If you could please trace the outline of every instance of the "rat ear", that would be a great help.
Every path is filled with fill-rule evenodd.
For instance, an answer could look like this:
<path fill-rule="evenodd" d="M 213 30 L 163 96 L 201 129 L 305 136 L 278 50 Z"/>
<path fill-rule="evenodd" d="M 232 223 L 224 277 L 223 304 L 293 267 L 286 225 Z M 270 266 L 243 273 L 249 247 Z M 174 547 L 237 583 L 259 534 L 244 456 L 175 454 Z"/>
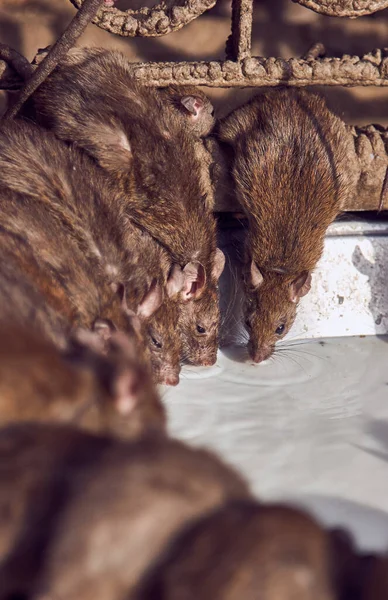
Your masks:
<path fill-rule="evenodd" d="M 204 103 L 202 99 L 198 97 L 194 96 L 185 96 L 181 98 L 181 103 L 186 109 L 190 113 L 197 118 L 204 107 Z"/>
<path fill-rule="evenodd" d="M 138 394 L 142 384 L 141 379 L 143 375 L 142 370 L 137 365 L 137 359 L 138 353 L 135 341 L 120 331 L 112 335 L 109 344 L 110 355 L 114 360 L 116 367 L 112 374 L 111 390 L 114 406 L 118 413 L 123 416 L 129 415 L 136 407 L 138 403 Z"/>
<path fill-rule="evenodd" d="M 123 416 L 129 415 L 136 407 L 138 403 L 137 394 L 140 386 L 139 375 L 134 369 L 127 368 L 118 374 L 114 380 L 112 388 L 113 400 L 116 411 Z"/>
<path fill-rule="evenodd" d="M 89 123 L 86 131 L 78 130 L 76 138 L 78 145 L 83 147 L 90 155 L 94 157 L 100 166 L 113 174 L 129 168 L 132 160 L 132 152 L 130 142 L 126 133 L 120 125 L 116 123 L 103 123 L 99 122 L 94 124 L 93 134 L 88 133 L 91 131 Z"/>
<path fill-rule="evenodd" d="M 154 280 L 149 290 L 139 305 L 137 309 L 136 314 L 141 318 L 147 318 L 151 316 L 160 306 L 162 302 L 163 298 L 163 291 L 161 285 Z"/>
<path fill-rule="evenodd" d="M 217 247 L 213 261 L 213 265 L 211 274 L 213 279 L 218 280 L 220 277 L 223 271 L 225 264 L 225 256 L 223 252 L 218 248 Z"/>
<path fill-rule="evenodd" d="M 166 284 L 166 289 L 168 297 L 172 297 L 179 293 L 182 289 L 185 282 L 185 277 L 181 268 L 178 264 L 174 264 L 171 271 Z"/>
<path fill-rule="evenodd" d="M 311 279 L 312 279 L 310 271 L 305 271 L 290 283 L 290 300 L 296 304 L 300 298 L 304 296 L 310 291 L 311 287 Z"/>
<path fill-rule="evenodd" d="M 118 294 L 121 301 L 121 307 L 123 311 L 130 320 L 132 326 L 136 334 L 139 334 L 141 330 L 141 322 L 139 316 L 132 310 L 128 307 L 126 299 L 126 293 L 125 284 L 115 282 L 111 284 L 111 288 L 114 292 Z"/>
<path fill-rule="evenodd" d="M 108 319 L 97 318 L 94 322 L 92 326 L 92 331 L 98 335 L 104 342 L 110 339 L 111 335 L 116 331 L 114 324 Z"/>
<path fill-rule="evenodd" d="M 187 263 L 183 270 L 185 277 L 185 281 L 182 292 L 183 298 L 186 301 L 194 298 L 198 298 L 201 294 L 205 285 L 206 281 L 206 275 L 205 270 L 202 264 L 196 261 L 194 262 Z"/>
<path fill-rule="evenodd" d="M 250 270 L 250 282 L 253 288 L 256 289 L 260 287 L 263 282 L 263 276 L 259 269 L 253 260 L 251 261 Z"/>

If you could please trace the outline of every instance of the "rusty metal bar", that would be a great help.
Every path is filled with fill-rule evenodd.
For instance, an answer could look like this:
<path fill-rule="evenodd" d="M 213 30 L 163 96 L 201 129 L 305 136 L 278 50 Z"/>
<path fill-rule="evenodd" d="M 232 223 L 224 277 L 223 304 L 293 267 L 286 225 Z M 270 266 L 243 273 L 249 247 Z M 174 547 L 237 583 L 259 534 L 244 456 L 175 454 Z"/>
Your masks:
<path fill-rule="evenodd" d="M 149 7 L 143 7 L 136 9 L 121 10 L 114 7 L 106 7 L 101 10 L 93 22 L 101 28 L 112 33 L 126 37 L 139 37 L 161 36 L 180 29 L 216 4 L 216 0 L 185 0 L 167 5 L 163 0 L 159 4 Z M 388 0 L 292 0 L 303 6 L 324 15 L 340 17 L 357 17 L 370 14 L 388 7 Z M 235 13 L 233 29 L 249 27 L 249 15 L 252 11 L 252 2 L 248 0 L 234 0 L 233 5 L 233 12 Z M 235 57 L 240 58 L 246 57 L 244 43 L 242 47 L 242 54 L 239 53 L 240 48 L 235 48 L 236 52 Z M 75 7 L 80 8 L 84 0 L 70 0 Z M 237 24 L 241 15 L 241 25 Z M 245 39 L 244 32 L 240 39 Z"/>
<path fill-rule="evenodd" d="M 93 23 L 105 30 L 124 37 L 155 37 L 162 36 L 180 29 L 214 6 L 217 0 L 185 0 L 174 6 L 167 7 L 166 2 L 163 1 L 151 7 L 144 7 L 137 9 L 128 9 L 124 11 L 114 7 L 106 7 L 101 9 L 98 14 Z M 70 0 L 73 5 L 77 8 L 81 7 L 85 0 Z"/>
<path fill-rule="evenodd" d="M 388 7 L 388 0 L 306 0 L 292 0 L 295 2 L 318 13 L 329 16 L 340 17 L 347 17 L 354 18 L 371 14 L 384 9 Z"/>
<path fill-rule="evenodd" d="M 232 4 L 232 31 L 227 43 L 226 50 L 227 58 L 234 61 L 240 61 L 251 56 L 251 51 L 252 22 L 253 14 L 253 4 L 252 0 L 235 0 Z"/>
<path fill-rule="evenodd" d="M 345 56 L 341 58 L 304 59 L 291 58 L 287 60 L 282 58 L 272 58 L 249 57 L 237 62 L 229 60 L 225 61 L 165 63 L 132 63 L 130 67 L 137 79 L 146 85 L 155 86 L 172 84 L 181 85 L 187 84 L 196 85 L 205 85 L 211 87 L 259 87 L 276 86 L 282 84 L 299 87 L 315 85 L 340 86 L 388 86 L 388 58 L 386 50 L 377 50 L 363 57 L 353 56 Z"/>
<path fill-rule="evenodd" d="M 249 57 L 241 61 L 179 62 L 129 63 L 129 69 L 133 71 L 134 77 L 147 86 L 180 85 L 202 85 L 212 87 L 269 87 L 281 84 L 300 87 L 315 85 L 340 86 L 388 86 L 388 51 L 384 49 L 375 51 L 362 57 L 347 55 L 341 58 L 301 59 L 293 59 Z M 6 66 L 4 62 L 0 60 L 0 89 L 16 89 L 18 79 Z"/>

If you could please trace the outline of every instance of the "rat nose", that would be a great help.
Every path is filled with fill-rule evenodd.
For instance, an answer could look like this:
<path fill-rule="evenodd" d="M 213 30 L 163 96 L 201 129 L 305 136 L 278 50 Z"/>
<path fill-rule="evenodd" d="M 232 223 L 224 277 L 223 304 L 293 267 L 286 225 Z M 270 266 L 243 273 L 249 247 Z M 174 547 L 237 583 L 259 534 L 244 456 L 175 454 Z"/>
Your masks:
<path fill-rule="evenodd" d="M 175 374 L 167 374 L 162 382 L 163 383 L 166 385 L 175 386 L 179 383 L 179 376 Z"/>
<path fill-rule="evenodd" d="M 214 357 L 207 357 L 201 360 L 201 363 L 200 363 L 202 366 L 209 367 L 215 364 L 216 362 L 216 356 L 212 356 Z"/>
<path fill-rule="evenodd" d="M 259 349 L 252 353 L 251 352 L 251 357 L 254 363 L 258 363 L 262 362 L 270 357 L 273 351 L 273 349 L 271 348 L 265 347 Z"/>

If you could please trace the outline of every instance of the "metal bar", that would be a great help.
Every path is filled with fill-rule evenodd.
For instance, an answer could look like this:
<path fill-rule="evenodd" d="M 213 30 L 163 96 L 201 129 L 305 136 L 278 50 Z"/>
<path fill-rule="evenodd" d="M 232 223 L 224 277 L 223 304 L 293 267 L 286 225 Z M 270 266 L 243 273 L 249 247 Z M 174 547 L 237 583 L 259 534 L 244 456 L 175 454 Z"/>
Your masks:
<path fill-rule="evenodd" d="M 248 57 L 240 61 L 176 62 L 128 63 L 128 67 L 139 81 L 147 86 L 180 85 L 202 85 L 212 87 L 273 87 L 281 84 L 300 87 L 314 85 L 341 86 L 388 86 L 388 49 L 378 49 L 362 57 L 345 55 L 341 58 L 326 57 L 322 58 L 314 58 L 319 52 L 319 44 L 303 58 L 293 58 L 289 59 L 277 58 Z M 16 89 L 18 79 L 4 62 L 0 60 L 0 89 Z M 36 65 L 46 56 L 48 48 L 36 55 Z M 248 52 L 247 45 L 243 51 L 241 43 L 241 51 Z"/>
<path fill-rule="evenodd" d="M 172 84 L 179 85 L 193 85 L 224 88 L 239 87 L 273 87 L 281 84 L 290 86 L 301 87 L 315 85 L 338 86 L 388 86 L 388 59 L 384 58 L 379 65 L 359 57 L 350 57 L 345 59 L 333 58 L 327 58 L 315 61 L 292 58 L 288 60 L 277 58 L 256 58 L 252 57 L 239 62 L 229 61 L 194 62 L 132 63 L 129 67 L 133 72 L 134 76 L 144 85 L 156 87 Z M 17 89 L 20 78 L 15 78 L 11 72 L 6 72 L 4 63 L 0 60 L 0 89 Z"/>
<path fill-rule="evenodd" d="M 215 5 L 216 0 L 183 0 L 182 2 L 172 3 L 163 1 L 150 7 L 145 6 L 134 9 L 121 10 L 114 7 L 106 7 L 101 10 L 93 21 L 97 25 L 101 28 L 114 34 L 125 37 L 152 37 L 163 36 L 172 32 L 177 31 L 195 19 Z M 70 0 L 75 7 L 80 8 L 85 0 Z"/>
<path fill-rule="evenodd" d="M 327 16 L 355 18 L 365 15 L 369 15 L 388 7 L 388 0 L 363 0 L 359 1 L 351 0 L 292 0 L 299 4 L 316 12 Z"/>
<path fill-rule="evenodd" d="M 147 86 L 158 86 L 171 84 L 182 85 L 205 85 L 211 87 L 253 87 L 276 86 L 280 84 L 300 87 L 314 85 L 343 86 L 388 86 L 388 59 L 383 51 L 379 50 L 363 57 L 353 56 L 345 56 L 341 58 L 304 59 L 290 58 L 292 59 L 250 57 L 238 62 L 229 60 L 223 61 L 200 62 L 160 63 L 134 63 L 130 66 L 136 78 Z"/>
<path fill-rule="evenodd" d="M 234 61 L 240 61 L 251 56 L 252 19 L 253 11 L 253 0 L 235 0 L 232 4 L 232 32 L 226 47 L 227 58 Z"/>

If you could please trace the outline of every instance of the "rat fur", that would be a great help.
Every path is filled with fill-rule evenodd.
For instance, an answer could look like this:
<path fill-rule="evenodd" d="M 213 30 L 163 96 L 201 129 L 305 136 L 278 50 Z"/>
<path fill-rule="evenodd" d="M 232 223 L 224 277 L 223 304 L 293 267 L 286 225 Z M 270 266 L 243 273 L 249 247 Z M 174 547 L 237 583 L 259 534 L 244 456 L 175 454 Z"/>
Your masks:
<path fill-rule="evenodd" d="M 135 341 L 120 333 L 113 334 L 109 342 L 109 355 L 105 355 L 103 346 L 98 336 L 85 330 L 78 331 L 62 353 L 50 342 L 31 328 L 0 322 L 0 420 L 3 426 L 17 422 L 64 422 L 92 431 L 111 434 L 126 439 L 135 437 L 145 433 L 163 433 L 165 429 L 165 411 L 151 381 L 150 373 L 139 357 Z"/>
<path fill-rule="evenodd" d="M 298 510 L 280 505 L 263 505 L 250 501 L 240 501 L 218 508 L 211 515 L 206 515 L 193 524 L 189 524 L 180 536 L 175 539 L 155 566 L 151 567 L 132 600 L 161 600 L 167 598 L 171 600 L 217 599 L 228 600 L 298 600 L 335 600 L 336 596 L 333 587 L 329 535 L 310 517 Z"/>
<path fill-rule="evenodd" d="M 190 264 L 194 270 L 199 262 L 206 271 L 195 278 L 196 288 L 202 288 L 204 275 L 210 277 L 213 262 L 216 258 L 215 221 L 205 208 L 205 200 L 200 175 L 201 166 L 196 158 L 191 138 L 181 125 L 181 119 L 166 101 L 163 94 L 154 89 L 140 86 L 130 74 L 125 57 L 119 52 L 96 49 L 83 49 L 71 52 L 64 63 L 48 79 L 34 95 L 34 108 L 39 121 L 67 141 L 74 141 L 93 157 L 99 165 L 109 172 L 128 194 L 128 216 L 160 242 L 183 268 Z"/>
<path fill-rule="evenodd" d="M 160 438 L 144 437 L 133 443 L 120 443 L 101 436 L 97 437 L 68 427 L 28 425 L 8 427 L 0 432 L 0 598 L 4 600 L 12 594 L 21 594 L 27 598 L 52 598 L 88 600 L 119 600 L 124 597 L 130 598 L 136 586 L 148 568 L 185 524 L 228 501 L 246 498 L 251 494 L 242 478 L 210 452 L 187 447 L 181 442 Z"/>

